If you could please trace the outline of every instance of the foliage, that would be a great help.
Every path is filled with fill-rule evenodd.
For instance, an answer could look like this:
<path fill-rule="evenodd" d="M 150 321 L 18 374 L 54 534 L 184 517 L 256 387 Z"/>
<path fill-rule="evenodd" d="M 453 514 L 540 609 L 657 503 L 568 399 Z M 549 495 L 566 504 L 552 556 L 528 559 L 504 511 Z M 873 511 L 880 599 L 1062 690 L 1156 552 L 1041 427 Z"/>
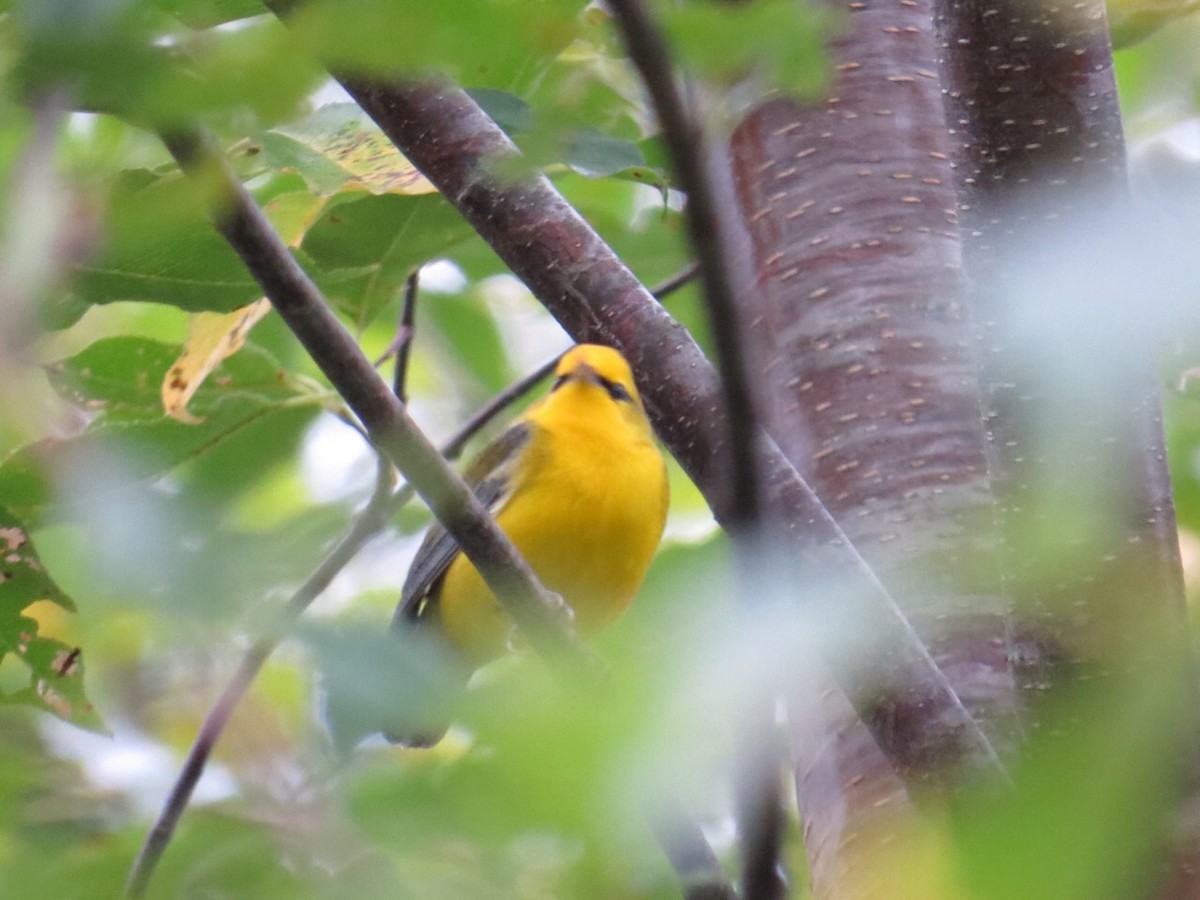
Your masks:
<path fill-rule="evenodd" d="M 273 314 L 254 327 L 242 349 L 217 364 L 187 403 L 187 422 L 163 414 L 162 384 L 185 349 L 192 313 L 236 311 L 259 299 L 260 290 L 205 218 L 203 188 L 183 178 L 154 132 L 199 120 L 217 135 L 242 179 L 370 356 L 382 355 L 393 339 L 404 280 L 426 263 L 410 382 L 413 412 L 435 437 L 447 435 L 480 401 L 565 346 L 567 339 L 459 217 L 329 83 L 318 59 L 377 74 L 435 67 L 462 82 L 648 285 L 679 271 L 689 259 L 659 140 L 603 10 L 580 0 L 312 3 L 289 30 L 250 0 L 8 0 L 0 9 L 0 164 L 9 190 L 0 229 L 0 549 L 0 742 L 0 894 L 28 899 L 117 896 L 142 836 L 206 710 L 241 655 L 319 558 L 368 491 L 374 459 L 340 403 Z M 266 668 L 239 710 L 150 891 L 153 897 L 673 897 L 679 891 L 641 816 L 665 782 L 687 796 L 728 852 L 724 799 L 715 774 L 729 757 L 728 715 L 740 697 L 713 665 L 754 670 L 729 644 L 742 624 L 728 621 L 726 550 L 696 492 L 674 467 L 671 532 L 636 610 L 600 645 L 614 672 L 607 695 L 581 701 L 553 684 L 536 661 L 524 658 L 486 672 L 446 746 L 426 752 L 336 744 L 325 721 L 324 696 L 387 698 L 398 675 L 382 636 L 424 513 L 407 508 L 320 601 L 310 624 Z M 1096 822 L 1108 803 L 1150 817 L 1163 785 L 1122 780 L 1160 749 L 1137 741 L 1139 722 L 1123 723 L 1130 739 L 1110 748 L 1099 714 L 1096 741 L 1083 749 L 1048 746 L 1030 762 L 1037 791 L 982 816 L 987 797 L 948 812 L 930 859 L 986 896 L 1035 896 L 1022 872 L 1046 873 L 1062 862 L 1037 856 L 1028 822 L 1052 821 L 1058 833 L 1080 836 L 1055 896 L 1103 896 L 1077 873 L 1134 866 Z M 808 8 L 763 0 L 742 17 L 742 4 L 688 4 L 668 22 L 691 75 L 813 91 L 825 76 L 818 40 L 831 24 Z M 1179 89 L 1178 70 L 1197 84 L 1193 30 L 1151 39 L 1120 62 L 1133 130 L 1150 131 L 1147 108 L 1168 94 L 1178 109 L 1194 115 L 1194 93 Z M 1199 422 L 1194 396 L 1172 397 L 1169 435 L 1184 528 L 1200 531 Z M 704 338 L 694 287 L 665 301 L 675 316 Z M 20 261 L 42 260 L 47 270 L 25 279 Z M 1089 778 L 1064 785 L 1059 775 L 1077 765 Z"/>

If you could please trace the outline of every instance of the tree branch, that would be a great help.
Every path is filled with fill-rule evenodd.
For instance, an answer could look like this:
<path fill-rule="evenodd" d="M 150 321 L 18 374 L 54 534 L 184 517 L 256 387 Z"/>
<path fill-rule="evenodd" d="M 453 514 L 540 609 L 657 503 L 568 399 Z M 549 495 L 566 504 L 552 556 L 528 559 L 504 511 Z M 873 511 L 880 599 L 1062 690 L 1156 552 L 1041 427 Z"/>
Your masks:
<path fill-rule="evenodd" d="M 751 525 L 759 519 L 761 480 L 754 452 L 758 420 L 739 313 L 739 286 L 744 289 L 747 279 L 737 277 L 737 257 L 732 229 L 737 217 L 727 178 L 717 170 L 710 140 L 700 120 L 689 111 L 676 82 L 670 49 L 662 32 L 640 0 L 608 0 L 627 51 L 650 96 L 679 185 L 687 197 L 684 219 L 696 257 L 721 374 L 721 385 L 727 411 L 734 489 L 729 518 L 730 526 Z"/>

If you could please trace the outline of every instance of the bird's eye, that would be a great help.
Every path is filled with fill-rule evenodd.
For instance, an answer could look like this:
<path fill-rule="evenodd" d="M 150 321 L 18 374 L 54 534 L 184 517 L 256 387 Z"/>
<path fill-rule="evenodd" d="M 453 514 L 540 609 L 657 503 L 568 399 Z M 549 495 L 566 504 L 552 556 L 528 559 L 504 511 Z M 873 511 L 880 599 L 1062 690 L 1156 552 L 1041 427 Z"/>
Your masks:
<path fill-rule="evenodd" d="M 632 398 L 628 390 L 621 384 L 606 379 L 602 379 L 602 383 L 612 399 L 616 401 L 631 401 Z"/>
<path fill-rule="evenodd" d="M 550 389 L 551 393 L 558 389 L 567 381 L 569 376 L 565 374 L 557 376 Z"/>

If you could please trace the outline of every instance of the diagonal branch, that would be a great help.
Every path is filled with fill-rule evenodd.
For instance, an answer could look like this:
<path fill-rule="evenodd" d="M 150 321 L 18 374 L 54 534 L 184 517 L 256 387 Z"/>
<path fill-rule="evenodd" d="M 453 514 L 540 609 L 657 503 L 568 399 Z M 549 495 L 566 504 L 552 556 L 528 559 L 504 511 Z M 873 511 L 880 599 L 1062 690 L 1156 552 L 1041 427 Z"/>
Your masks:
<path fill-rule="evenodd" d="M 564 601 L 541 586 L 535 575 L 464 482 L 427 439 L 333 313 L 317 287 L 302 270 L 222 156 L 205 136 L 179 132 L 164 136 L 164 142 L 185 172 L 215 188 L 211 212 L 215 226 L 239 255 L 283 319 L 365 427 L 373 444 L 402 472 L 462 549 L 538 652 L 554 660 L 572 660 L 578 664 L 569 670 L 580 672 L 592 669 L 589 652 L 569 633 L 560 614 Z"/>

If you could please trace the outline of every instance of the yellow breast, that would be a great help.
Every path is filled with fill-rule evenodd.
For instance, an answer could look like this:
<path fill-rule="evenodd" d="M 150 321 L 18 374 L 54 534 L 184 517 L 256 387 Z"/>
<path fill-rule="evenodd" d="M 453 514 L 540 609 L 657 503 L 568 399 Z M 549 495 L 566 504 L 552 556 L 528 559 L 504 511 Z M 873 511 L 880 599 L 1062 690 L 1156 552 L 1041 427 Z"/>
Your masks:
<path fill-rule="evenodd" d="M 665 464 L 638 405 L 614 403 L 594 386 L 571 384 L 527 415 L 532 432 L 515 472 L 513 493 L 496 515 L 497 522 L 548 588 L 562 595 L 576 612 L 576 626 L 585 637 L 614 620 L 629 606 L 640 587 L 660 539 L 667 514 L 668 494 Z M 512 623 L 469 561 L 460 554 L 449 567 L 440 595 L 442 628 L 448 639 L 476 666 L 503 653 Z"/>

